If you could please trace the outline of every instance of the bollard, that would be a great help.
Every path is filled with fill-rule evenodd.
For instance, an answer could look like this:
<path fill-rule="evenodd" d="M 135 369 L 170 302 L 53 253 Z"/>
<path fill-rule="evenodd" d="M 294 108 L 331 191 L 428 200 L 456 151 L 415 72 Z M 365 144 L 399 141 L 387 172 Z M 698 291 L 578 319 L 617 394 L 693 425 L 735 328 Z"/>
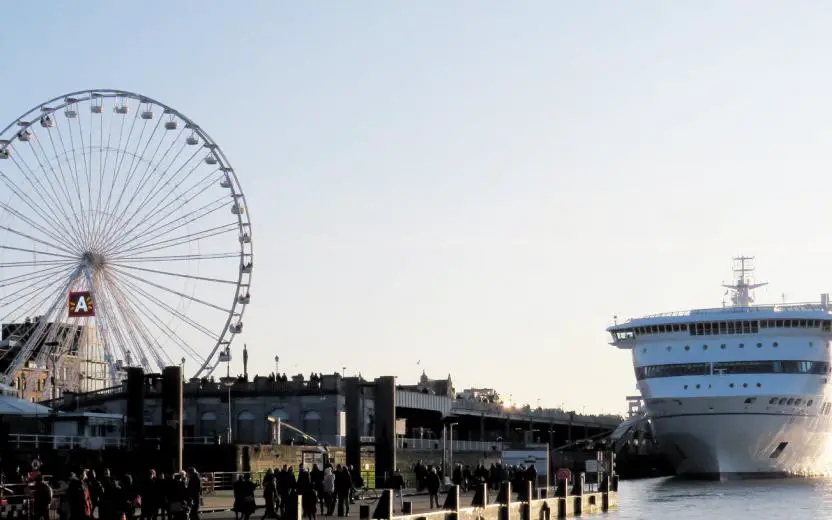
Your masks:
<path fill-rule="evenodd" d="M 558 518 L 567 518 L 567 502 L 569 499 L 569 484 L 568 480 L 564 478 L 557 481 L 556 497 L 558 497 L 558 509 L 557 514 Z"/>
<path fill-rule="evenodd" d="M 501 483 L 497 498 L 497 503 L 501 504 L 499 515 L 500 520 L 510 520 L 510 508 L 512 496 L 512 487 L 510 481 L 506 481 Z"/>
<path fill-rule="evenodd" d="M 607 474 L 603 474 L 601 478 L 600 483 L 598 489 L 599 492 L 608 492 L 610 489 L 610 479 L 608 475 Z"/>
<path fill-rule="evenodd" d="M 555 495 L 557 497 L 564 497 L 568 496 L 569 486 L 569 482 L 566 478 L 557 480 L 556 484 Z"/>
<path fill-rule="evenodd" d="M 372 519 L 384 519 L 384 520 L 392 518 L 394 512 L 393 501 L 393 494 L 391 489 L 384 489 L 378 501 L 378 503 L 372 515 Z"/>
<path fill-rule="evenodd" d="M 523 504 L 521 506 L 521 520 L 531 520 L 531 505 L 533 497 L 533 483 L 530 481 L 525 481 L 525 488 L 523 500 Z"/>
<path fill-rule="evenodd" d="M 412 501 L 404 501 L 402 507 L 402 514 L 407 515 L 411 515 L 413 511 L 413 505 Z"/>
<path fill-rule="evenodd" d="M 476 487 L 473 499 L 472 499 L 471 507 L 485 508 L 488 504 L 488 485 L 484 483 L 479 483 Z"/>
<path fill-rule="evenodd" d="M 580 496 L 584 494 L 585 480 L 586 476 L 584 472 L 578 473 L 578 475 L 574 483 L 571 494 Z"/>
<path fill-rule="evenodd" d="M 458 511 L 460 504 L 460 497 L 459 499 L 460 487 L 457 485 L 453 485 L 448 489 L 446 499 L 442 508 L 447 510 Z"/>
<path fill-rule="evenodd" d="M 302 494 L 298 494 L 295 500 L 292 505 L 295 510 L 296 508 L 296 514 L 292 515 L 298 520 L 303 520 L 304 516 L 303 511 L 303 499 Z"/>
<path fill-rule="evenodd" d="M 574 515 L 579 516 L 583 514 L 583 499 L 585 483 L 585 473 L 581 472 L 578 476 L 576 480 L 573 488 L 574 498 Z"/>
<path fill-rule="evenodd" d="M 360 520 L 369 520 L 370 518 L 370 506 L 368 505 L 363 504 L 359 506 L 359 516 Z"/>

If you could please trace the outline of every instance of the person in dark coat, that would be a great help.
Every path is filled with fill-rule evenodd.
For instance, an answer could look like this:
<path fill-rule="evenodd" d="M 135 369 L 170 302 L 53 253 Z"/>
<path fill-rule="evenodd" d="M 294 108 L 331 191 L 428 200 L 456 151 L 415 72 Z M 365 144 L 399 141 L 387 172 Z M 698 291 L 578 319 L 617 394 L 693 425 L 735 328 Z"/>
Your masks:
<path fill-rule="evenodd" d="M 189 516 L 190 520 L 199 520 L 200 503 L 202 490 L 202 485 L 200 476 L 194 467 L 189 467 L 187 474 L 187 492 L 190 509 L 189 510 Z"/>
<path fill-rule="evenodd" d="M 352 484 L 351 478 L 346 468 L 337 464 L 335 474 L 335 492 L 337 500 L 337 511 L 339 517 L 348 516 L 349 514 L 349 495 Z"/>
<path fill-rule="evenodd" d="M 425 485 L 428 491 L 429 496 L 430 508 L 440 507 L 438 496 L 441 484 L 436 468 L 430 468 L 425 478 Z"/>

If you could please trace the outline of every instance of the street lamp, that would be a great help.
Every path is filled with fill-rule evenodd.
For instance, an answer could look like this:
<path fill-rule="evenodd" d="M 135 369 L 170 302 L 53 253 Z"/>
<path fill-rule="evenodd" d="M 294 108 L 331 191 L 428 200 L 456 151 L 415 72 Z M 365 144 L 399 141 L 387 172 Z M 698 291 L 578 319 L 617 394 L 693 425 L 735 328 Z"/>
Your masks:
<path fill-rule="evenodd" d="M 453 470 L 453 427 L 459 424 L 456 422 L 452 422 L 448 424 L 449 428 L 449 439 L 450 441 L 448 445 L 448 453 L 449 467 L 452 472 Z"/>
<path fill-rule="evenodd" d="M 52 406 L 54 411 L 55 402 L 57 398 L 57 363 L 63 356 L 69 352 L 69 348 L 63 351 L 55 351 L 51 349 L 60 346 L 60 342 L 55 341 L 44 342 L 44 346 L 50 347 L 49 359 L 51 363 L 50 379 L 51 385 Z"/>
<path fill-rule="evenodd" d="M 221 382 L 227 387 L 228 392 L 227 397 L 228 397 L 227 420 L 227 433 L 226 437 L 229 444 L 232 442 L 232 414 L 231 393 L 231 389 L 235 381 L 230 376 L 230 364 L 231 358 L 230 345 L 227 346 L 225 351 L 220 352 L 219 358 L 219 362 L 226 362 L 227 374 L 225 378 L 221 378 Z"/>

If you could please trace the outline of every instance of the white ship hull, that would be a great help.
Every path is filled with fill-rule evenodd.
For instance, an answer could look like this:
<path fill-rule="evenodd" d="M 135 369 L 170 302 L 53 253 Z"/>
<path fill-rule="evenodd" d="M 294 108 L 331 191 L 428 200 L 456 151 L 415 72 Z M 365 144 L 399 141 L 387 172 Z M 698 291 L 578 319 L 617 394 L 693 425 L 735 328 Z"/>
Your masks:
<path fill-rule="evenodd" d="M 700 414 L 656 416 L 652 421 L 657 442 L 680 476 L 721 479 L 768 476 L 820 474 L 825 472 L 832 420 L 830 415 L 801 415 L 760 411 L 714 412 Z"/>
<path fill-rule="evenodd" d="M 827 474 L 827 457 L 832 436 L 832 310 L 829 294 L 822 294 L 820 303 L 755 305 L 749 291 L 761 286 L 748 279 L 750 258 L 736 258 L 736 284 L 722 286 L 733 292 L 731 306 L 675 312 L 632 319 L 608 328 L 616 347 L 631 350 L 637 384 L 652 425 L 655 440 L 674 465 L 679 476 L 722 478 L 753 476 Z"/>

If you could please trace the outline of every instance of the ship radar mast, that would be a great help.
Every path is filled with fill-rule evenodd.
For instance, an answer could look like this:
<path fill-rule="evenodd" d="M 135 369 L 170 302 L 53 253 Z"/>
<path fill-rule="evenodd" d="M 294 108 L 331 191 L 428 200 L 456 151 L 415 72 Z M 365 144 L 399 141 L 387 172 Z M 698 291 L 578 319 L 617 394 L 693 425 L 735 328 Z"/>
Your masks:
<path fill-rule="evenodd" d="M 721 285 L 729 290 L 725 293 L 731 292 L 731 301 L 733 306 L 738 307 L 749 307 L 754 301 L 750 291 L 766 285 L 768 283 L 753 283 L 751 276 L 754 270 L 753 263 L 755 257 L 749 257 L 741 256 L 733 259 L 734 265 L 733 269 L 736 281 L 733 285 L 725 284 Z"/>

